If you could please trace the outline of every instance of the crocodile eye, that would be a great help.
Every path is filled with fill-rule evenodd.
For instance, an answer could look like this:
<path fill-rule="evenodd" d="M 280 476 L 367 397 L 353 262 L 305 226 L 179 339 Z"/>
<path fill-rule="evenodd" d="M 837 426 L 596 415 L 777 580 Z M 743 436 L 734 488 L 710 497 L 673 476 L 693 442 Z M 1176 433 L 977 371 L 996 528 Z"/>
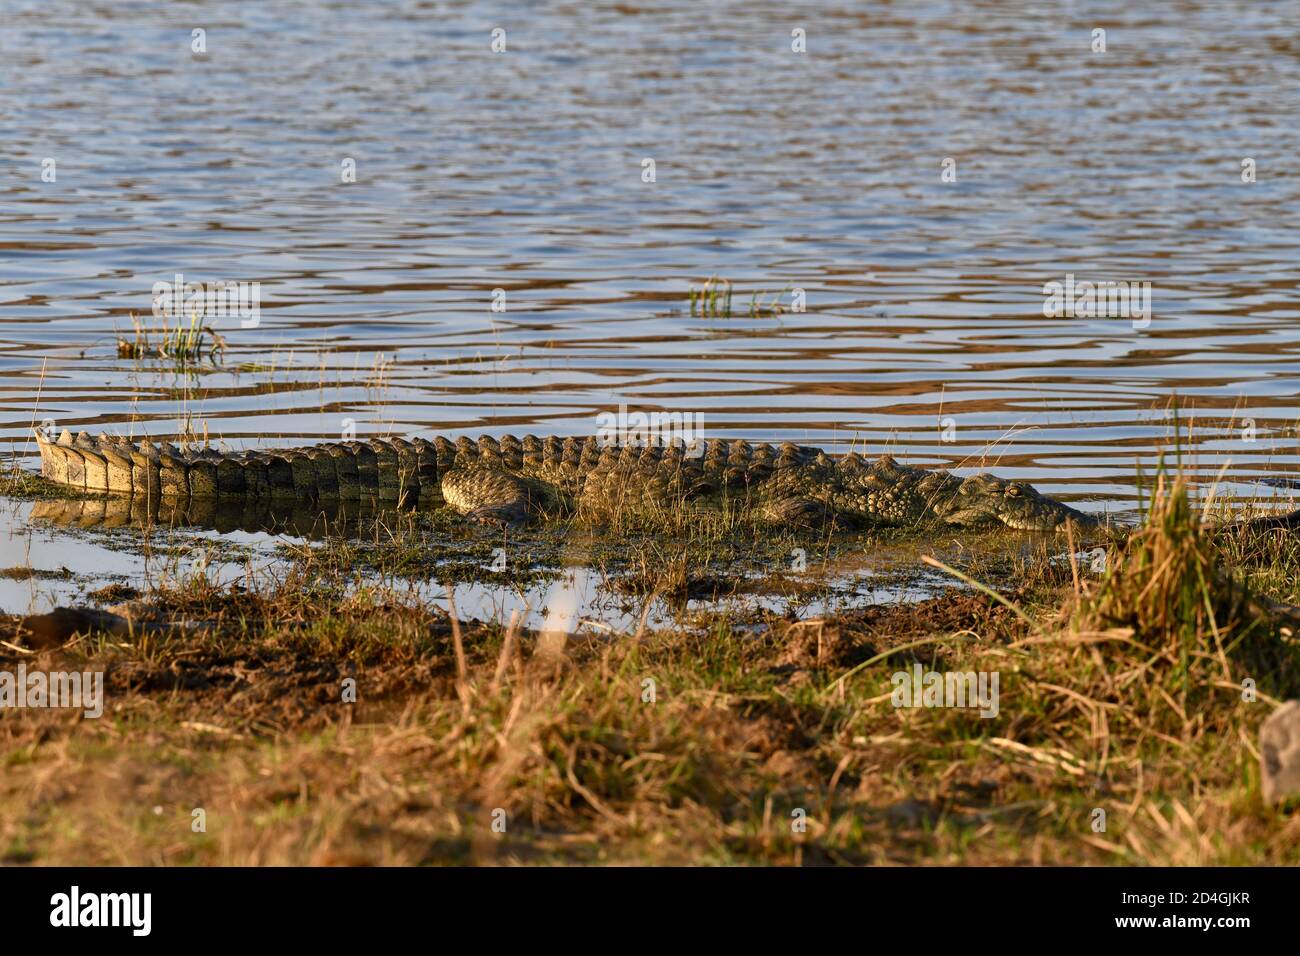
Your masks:
<path fill-rule="evenodd" d="M 1012 484 L 1007 486 L 1005 493 L 1007 497 L 1020 497 L 1022 490 L 1019 485 Z"/>

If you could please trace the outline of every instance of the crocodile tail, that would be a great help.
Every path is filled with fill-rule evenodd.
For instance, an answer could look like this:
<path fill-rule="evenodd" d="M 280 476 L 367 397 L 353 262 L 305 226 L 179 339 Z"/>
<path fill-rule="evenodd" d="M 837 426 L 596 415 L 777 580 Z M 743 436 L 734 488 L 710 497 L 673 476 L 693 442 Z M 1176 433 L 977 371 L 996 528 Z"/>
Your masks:
<path fill-rule="evenodd" d="M 86 492 L 204 500 L 224 498 L 327 500 L 365 496 L 405 503 L 440 501 L 439 479 L 441 471 L 436 445 L 422 440 L 411 443 L 398 439 L 375 439 L 368 442 L 326 443 L 302 448 L 231 452 L 151 443 L 146 437 L 138 442 L 102 435 L 94 439 L 84 432 L 74 437 L 67 429 L 54 441 L 39 429 L 35 432 L 44 478 Z"/>

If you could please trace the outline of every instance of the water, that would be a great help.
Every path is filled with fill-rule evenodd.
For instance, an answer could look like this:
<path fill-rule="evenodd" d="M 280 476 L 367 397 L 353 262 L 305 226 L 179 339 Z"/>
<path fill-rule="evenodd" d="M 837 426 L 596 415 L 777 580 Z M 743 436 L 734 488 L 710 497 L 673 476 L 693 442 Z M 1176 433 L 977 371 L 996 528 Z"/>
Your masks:
<path fill-rule="evenodd" d="M 1139 466 L 1149 469 L 1175 435 L 1167 409 L 1177 399 L 1192 472 L 1207 486 L 1223 469 L 1228 493 L 1262 495 L 1255 476 L 1296 473 L 1300 334 L 1296 296 L 1300 137 L 1292 114 L 1300 92 L 1300 6 L 1286 3 L 1168 3 L 1155 16 L 1130 3 L 817 3 L 499 4 L 274 2 L 83 4 L 4 0 L 0 34 L 0 450 L 31 461 L 30 424 L 173 435 L 186 418 L 235 445 L 373 434 L 591 433 L 602 409 L 702 412 L 707 434 L 892 451 L 905 461 L 1020 476 L 1087 509 L 1132 514 Z M 213 320 L 227 347 L 219 366 L 118 359 L 114 335 L 151 311 L 153 285 L 182 272 L 189 281 L 259 281 L 260 321 Z M 1144 329 L 1123 318 L 1044 318 L 1043 285 L 1070 274 L 1082 280 L 1151 282 L 1152 319 Z M 733 318 L 691 316 L 686 292 L 716 274 L 735 285 Z M 750 295 L 804 289 L 807 312 L 749 317 Z M 206 55 L 191 53 L 193 29 L 206 29 Z M 806 30 L 807 53 L 791 52 L 793 29 Z M 1095 27 L 1106 28 L 1106 53 L 1091 52 Z M 1258 181 L 1242 182 L 1242 159 L 1255 160 Z M 356 183 L 340 182 L 344 160 L 355 161 Z M 41 181 L 43 159 L 55 160 L 56 182 Z M 505 30 L 506 52 L 490 49 L 496 27 Z M 494 289 L 505 290 L 505 312 L 491 311 Z M 957 182 L 940 181 L 950 156 Z"/>
<path fill-rule="evenodd" d="M 842 542 L 833 557 L 809 541 L 798 562 L 780 553 L 727 567 L 727 581 L 694 588 L 692 594 L 653 596 L 626 587 L 630 556 L 620 547 L 625 565 L 612 567 L 583 546 L 582 535 L 561 539 L 558 551 L 537 538 L 505 542 L 501 557 L 535 556 L 527 568 L 537 572 L 517 579 L 493 573 L 496 551 L 467 575 L 461 556 L 483 536 L 470 530 L 457 541 L 426 531 L 423 565 L 388 574 L 371 567 L 364 548 L 351 569 L 365 584 L 381 584 L 397 595 L 448 608 L 448 579 L 455 608 L 461 619 L 509 622 L 514 614 L 525 627 L 566 632 L 634 633 L 638 628 L 678 624 L 708 626 L 714 614 L 725 613 L 735 628 L 766 616 L 811 618 L 862 605 L 920 601 L 958 584 L 952 578 L 920 566 L 922 554 L 936 553 L 958 565 L 970 556 L 972 543 L 954 538 L 935 541 L 906 539 L 889 544 L 870 538 L 855 545 Z M 327 514 L 306 508 L 290 515 L 277 511 L 243 518 L 225 511 L 194 514 L 164 506 L 146 516 L 138 499 L 108 498 L 78 500 L 16 501 L 0 499 L 0 540 L 6 560 L 0 567 L 0 609 L 30 614 L 89 600 L 111 605 L 125 595 L 104 598 L 95 592 L 111 584 L 140 589 L 182 585 L 198 574 L 217 584 L 260 585 L 282 580 L 286 544 L 293 550 L 316 547 L 341 533 L 357 541 L 386 540 L 384 528 L 402 528 L 404 518 L 392 509 L 365 515 Z M 1032 551 L 1032 537 L 1015 542 Z"/>

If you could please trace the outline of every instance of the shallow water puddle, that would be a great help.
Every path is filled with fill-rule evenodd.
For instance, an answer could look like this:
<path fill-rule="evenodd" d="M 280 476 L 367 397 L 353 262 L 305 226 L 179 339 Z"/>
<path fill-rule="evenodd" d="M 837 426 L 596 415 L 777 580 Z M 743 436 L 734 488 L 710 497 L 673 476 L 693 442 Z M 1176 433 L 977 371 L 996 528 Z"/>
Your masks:
<path fill-rule="evenodd" d="M 699 623 L 720 612 L 738 620 L 764 615 L 814 617 L 851 606 L 923 600 L 960 583 L 920 565 L 919 554 L 929 550 L 918 542 L 847 551 L 828 562 L 809 557 L 807 571 L 772 574 L 751 567 L 717 569 L 716 587 L 701 586 L 679 595 L 651 595 L 626 587 L 628 571 L 594 566 L 586 539 L 576 539 L 553 567 L 543 563 L 527 579 L 494 581 L 485 573 L 482 579 L 454 583 L 451 595 L 459 618 L 507 623 L 517 614 L 521 626 L 566 633 L 586 631 L 616 634 L 635 632 L 644 617 L 647 627 Z M 0 573 L 0 610 L 11 613 L 40 613 L 59 605 L 89 602 L 91 593 L 113 583 L 140 589 L 162 582 L 178 582 L 200 571 L 217 584 L 275 574 L 287 567 L 283 546 L 321 546 L 319 535 L 233 528 L 220 531 L 179 526 L 104 523 L 105 501 L 25 501 L 0 498 Z M 477 542 L 447 543 L 431 539 L 426 546 L 432 559 L 421 573 L 396 576 L 373 570 L 359 572 L 359 581 L 412 590 L 422 601 L 448 610 L 446 577 L 464 576 L 466 557 Z"/>
<path fill-rule="evenodd" d="M 31 521 L 32 512 L 44 503 L 0 498 L 0 611 L 11 613 L 41 613 L 59 605 L 86 602 L 88 593 L 113 583 L 138 588 L 202 569 L 211 580 L 225 583 L 247 574 L 247 564 L 213 559 L 214 553 L 227 553 L 236 548 L 269 551 L 277 539 L 265 534 L 240 532 L 219 536 L 214 532 L 178 531 L 166 552 L 159 551 L 157 531 L 151 541 L 152 553 L 145 554 L 142 535 L 127 528 L 107 533 Z"/>
<path fill-rule="evenodd" d="M 454 586 L 452 599 L 460 618 L 509 623 L 517 614 L 520 626 L 569 634 L 585 631 L 606 634 L 633 634 L 644 624 L 648 629 L 677 625 L 707 625 L 716 614 L 740 621 L 760 616 L 783 617 L 793 612 L 802 619 L 814 618 L 848 608 L 873 604 L 914 602 L 931 598 L 947 589 L 964 586 L 942 575 L 920 572 L 909 583 L 884 584 L 885 574 L 866 568 L 828 578 L 823 581 L 831 596 L 802 598 L 778 594 L 749 593 L 678 601 L 661 596 L 639 596 L 617 593 L 610 587 L 612 579 L 600 571 L 587 568 L 565 569 L 554 582 L 524 589 L 467 582 Z M 434 583 L 420 590 L 429 603 L 447 609 L 446 589 Z"/>

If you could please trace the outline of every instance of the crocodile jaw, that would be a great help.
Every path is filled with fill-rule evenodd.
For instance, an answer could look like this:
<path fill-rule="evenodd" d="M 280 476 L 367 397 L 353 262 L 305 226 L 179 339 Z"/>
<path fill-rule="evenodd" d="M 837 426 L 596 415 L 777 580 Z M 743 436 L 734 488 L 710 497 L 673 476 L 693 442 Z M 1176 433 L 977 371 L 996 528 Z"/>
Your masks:
<path fill-rule="evenodd" d="M 1014 530 L 1048 532 L 1062 529 L 1070 521 L 1081 527 L 1091 527 L 1098 524 L 1096 519 L 1040 494 L 1031 487 L 1021 482 L 1009 481 L 990 475 L 982 474 L 965 479 L 954 493 L 930 505 L 936 517 L 948 524 L 966 527 L 1000 525 Z"/>
<path fill-rule="evenodd" d="M 1010 514 L 1001 516 L 1002 523 L 1010 529 L 1025 531 L 1054 531 L 1063 528 L 1067 522 L 1073 522 L 1080 527 L 1094 527 L 1100 523 L 1094 517 L 1062 505 L 1056 505 L 1045 512 L 1037 515 L 1026 515 Z"/>

